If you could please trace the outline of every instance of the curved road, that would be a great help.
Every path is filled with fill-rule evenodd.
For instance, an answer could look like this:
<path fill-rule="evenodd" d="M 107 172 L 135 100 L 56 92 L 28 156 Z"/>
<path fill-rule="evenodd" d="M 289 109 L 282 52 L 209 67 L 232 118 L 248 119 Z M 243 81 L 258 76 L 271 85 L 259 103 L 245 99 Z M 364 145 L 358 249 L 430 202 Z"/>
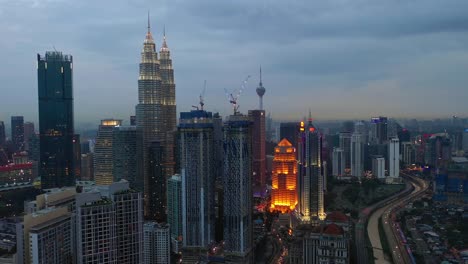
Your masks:
<path fill-rule="evenodd" d="M 401 208 L 424 193 L 428 187 L 427 183 L 421 179 L 406 175 L 411 179 L 411 183 L 414 187 L 414 190 L 408 196 L 395 200 L 391 203 L 381 208 L 371 215 L 367 229 L 372 246 L 375 259 L 375 263 L 391 263 L 390 260 L 385 259 L 379 234 L 378 223 L 379 225 L 379 219 L 381 219 L 389 247 L 392 249 L 392 259 L 398 263 L 411 263 L 410 258 L 403 244 L 400 240 L 399 232 L 397 231 L 391 217 L 393 212 L 398 209 Z"/>

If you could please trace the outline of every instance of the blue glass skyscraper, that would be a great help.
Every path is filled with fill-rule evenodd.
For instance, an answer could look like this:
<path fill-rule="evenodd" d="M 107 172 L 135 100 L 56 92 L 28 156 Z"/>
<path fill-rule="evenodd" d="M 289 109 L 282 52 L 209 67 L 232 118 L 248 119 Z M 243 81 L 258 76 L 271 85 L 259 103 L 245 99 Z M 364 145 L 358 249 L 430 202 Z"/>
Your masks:
<path fill-rule="evenodd" d="M 66 186 L 73 186 L 75 182 L 73 146 L 74 129 L 73 106 L 73 59 L 71 55 L 64 55 L 60 52 L 54 51 L 52 52 L 46 52 L 45 56 L 37 55 L 38 85 L 39 107 L 40 158 L 39 174 L 41 178 L 42 189 Z"/>

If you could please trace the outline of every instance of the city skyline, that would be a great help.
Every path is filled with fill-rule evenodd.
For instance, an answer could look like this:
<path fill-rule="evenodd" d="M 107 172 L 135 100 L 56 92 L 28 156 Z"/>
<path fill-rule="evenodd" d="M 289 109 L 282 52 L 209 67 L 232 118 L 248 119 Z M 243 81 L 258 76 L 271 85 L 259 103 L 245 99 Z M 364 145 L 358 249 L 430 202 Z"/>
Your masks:
<path fill-rule="evenodd" d="M 325 119 L 360 119 L 384 114 L 391 117 L 411 117 L 424 118 L 456 115 L 463 116 L 467 111 L 463 99 L 468 92 L 463 85 L 468 80 L 464 72 L 468 65 L 467 36 L 467 3 L 460 1 L 441 3 L 434 1 L 414 1 L 405 5 L 386 1 L 381 4 L 337 2 L 308 4 L 297 1 L 285 8 L 279 1 L 256 3 L 241 1 L 234 3 L 221 3 L 206 0 L 199 3 L 165 3 L 151 4 L 145 1 L 125 4 L 101 2 L 94 5 L 56 1 L 27 1 L 4 3 L 5 9 L 21 12 L 26 19 L 18 20 L 9 18 L 9 14 L 0 11 L 0 33 L 11 42 L 0 42 L 10 66 L 0 73 L 0 78 L 10 89 L 3 90 L 1 119 L 6 122 L 12 115 L 22 115 L 29 121 L 37 122 L 36 78 L 35 74 L 34 55 L 54 48 L 75 55 L 75 108 L 77 125 L 84 122 L 98 123 L 100 119 L 110 117 L 127 120 L 134 114 L 134 103 L 137 99 L 135 79 L 138 75 L 139 50 L 146 28 L 146 12 L 150 8 L 155 40 L 159 50 L 165 23 L 168 41 L 174 53 L 177 83 L 178 112 L 187 111 L 197 103 L 205 78 L 208 82 L 205 100 L 207 109 L 225 116 L 230 113 L 230 106 L 225 97 L 224 88 L 231 90 L 240 86 L 246 75 L 253 75 L 240 100 L 240 111 L 245 113 L 259 104 L 255 89 L 259 81 L 258 68 L 262 64 L 264 85 L 268 91 L 264 99 L 265 109 L 278 119 L 298 119 L 311 107 L 313 115 Z M 442 94 L 457 94 L 450 105 L 440 100 Z M 54 34 L 65 31 L 74 33 L 58 38 Z M 65 17 L 76 22 L 66 24 L 53 22 L 62 21 Z M 89 19 L 76 21 L 81 13 L 86 13 Z M 100 5 L 106 5 L 106 12 L 102 12 Z M 295 104 L 285 104 L 285 97 Z"/>

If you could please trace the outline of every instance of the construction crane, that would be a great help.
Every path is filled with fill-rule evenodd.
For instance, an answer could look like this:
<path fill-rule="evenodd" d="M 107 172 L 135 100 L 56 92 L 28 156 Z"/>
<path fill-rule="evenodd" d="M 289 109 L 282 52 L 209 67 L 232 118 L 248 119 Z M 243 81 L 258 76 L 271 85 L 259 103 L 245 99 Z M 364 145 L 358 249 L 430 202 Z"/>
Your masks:
<path fill-rule="evenodd" d="M 242 92 L 246 87 L 248 80 L 250 77 L 250 75 L 248 75 L 242 83 L 240 89 L 236 89 L 229 93 L 226 88 L 225 91 L 227 98 L 229 102 L 232 105 L 234 113 L 235 116 L 238 112 L 239 105 L 238 104 L 238 100 Z"/>
<path fill-rule="evenodd" d="M 195 108 L 197 110 L 203 110 L 204 104 L 204 98 L 206 90 L 207 81 L 205 79 L 204 81 L 204 87 L 201 94 L 200 93 L 199 100 L 199 106 L 192 105 L 192 108 Z"/>

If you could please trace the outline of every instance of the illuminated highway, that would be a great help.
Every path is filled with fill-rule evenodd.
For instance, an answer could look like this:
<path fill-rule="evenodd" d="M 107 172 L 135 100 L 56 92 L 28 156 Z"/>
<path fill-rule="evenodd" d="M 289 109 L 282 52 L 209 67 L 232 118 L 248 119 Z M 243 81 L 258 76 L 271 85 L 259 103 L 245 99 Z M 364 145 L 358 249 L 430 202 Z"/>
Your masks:
<path fill-rule="evenodd" d="M 384 258 L 378 227 L 378 222 L 381 217 L 383 218 L 381 219 L 389 247 L 391 251 L 392 257 L 394 263 L 412 263 L 404 245 L 400 239 L 399 231 L 398 228 L 400 227 L 393 222 L 392 216 L 395 211 L 403 207 L 413 200 L 419 198 L 424 192 L 428 188 L 428 184 L 423 180 L 409 175 L 405 175 L 411 182 L 414 187 L 413 191 L 408 195 L 395 200 L 376 211 L 371 215 L 367 229 L 372 246 L 375 259 L 375 263 L 391 263 L 391 261 Z"/>

